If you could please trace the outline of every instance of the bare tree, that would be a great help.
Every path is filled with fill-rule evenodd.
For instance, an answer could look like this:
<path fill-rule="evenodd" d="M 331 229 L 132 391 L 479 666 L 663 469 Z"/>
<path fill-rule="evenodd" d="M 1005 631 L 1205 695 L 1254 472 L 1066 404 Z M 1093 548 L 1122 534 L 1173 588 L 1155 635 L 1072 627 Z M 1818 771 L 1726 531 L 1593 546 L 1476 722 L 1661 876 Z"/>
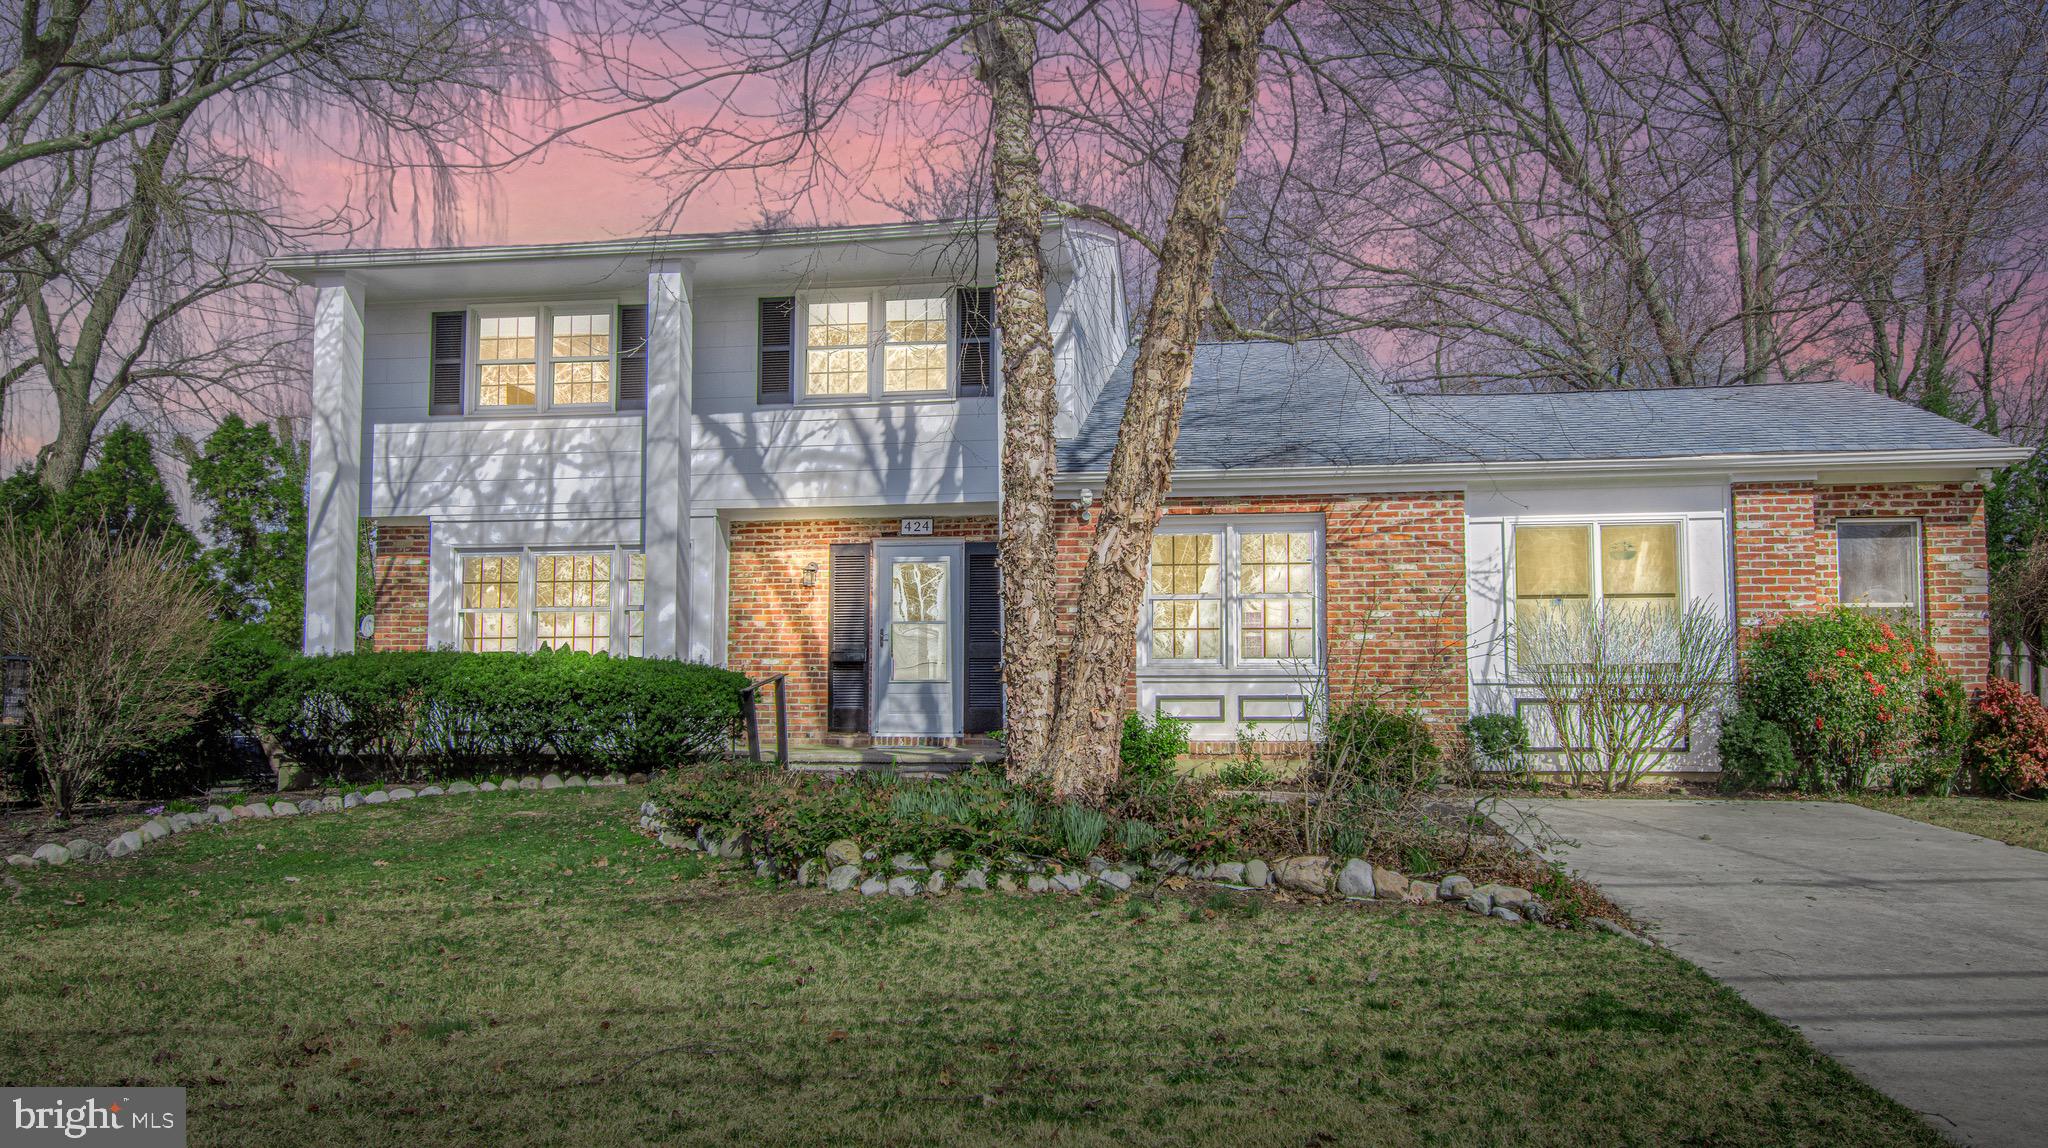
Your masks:
<path fill-rule="evenodd" d="M 446 199 L 456 170 L 488 159 L 494 115 L 509 97 L 534 90 L 546 74 L 538 10 L 516 0 L 481 5 L 445 0 L 314 0 L 252 7 L 223 0 L 170 0 L 169 4 L 61 0 L 46 10 L 33 1 L 4 36 L 14 55 L 0 92 L 0 311 L 12 336 L 0 393 L 24 380 L 39 380 L 53 392 L 58 431 L 39 459 L 43 481 L 62 491 L 80 471 L 100 421 L 118 405 L 146 395 L 194 401 L 276 380 L 290 364 L 298 317 L 284 284 L 267 276 L 264 261 L 276 251 L 346 232 L 362 221 L 355 212 L 308 219 L 294 209 L 271 164 L 288 143 L 326 145 L 350 162 L 424 171 L 426 184 Z"/>

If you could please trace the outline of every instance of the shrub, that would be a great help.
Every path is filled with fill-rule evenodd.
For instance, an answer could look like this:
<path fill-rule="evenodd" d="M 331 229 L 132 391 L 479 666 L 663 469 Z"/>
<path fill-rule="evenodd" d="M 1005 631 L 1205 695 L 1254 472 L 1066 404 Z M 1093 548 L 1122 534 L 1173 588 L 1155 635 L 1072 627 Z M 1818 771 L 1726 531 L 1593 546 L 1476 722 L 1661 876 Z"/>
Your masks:
<path fill-rule="evenodd" d="M 144 535 L 119 539 L 94 529 L 30 530 L 10 519 L 0 520 L 0 650 L 29 658 L 26 720 L 22 730 L 47 804 L 63 817 L 100 784 L 107 767 L 121 755 L 155 747 L 188 731 L 213 690 L 202 669 L 215 629 L 208 616 L 212 596 L 190 570 L 178 545 Z"/>
<path fill-rule="evenodd" d="M 434 772 L 477 773 L 551 754 L 562 769 L 650 771 L 699 760 L 722 750 L 737 728 L 744 677 L 714 666 L 543 649 L 533 654 L 471 654 L 452 651 L 381 652 L 292 659 L 278 669 L 268 695 L 257 706 L 257 720 L 289 755 L 324 774 L 406 776 Z"/>
<path fill-rule="evenodd" d="M 1792 784 L 1798 776 L 1798 762 L 1789 737 L 1783 727 L 1747 709 L 1739 708 L 1723 716 L 1718 743 L 1722 785 L 1732 791 L 1780 787 Z"/>
<path fill-rule="evenodd" d="M 1607 792 L 1632 786 L 1663 762 L 1669 746 L 1686 738 L 1692 723 L 1717 710 L 1727 695 L 1731 644 L 1728 627 L 1710 606 L 1694 602 L 1674 619 L 1639 610 L 1605 608 L 1594 611 L 1543 611 L 1534 624 L 1513 627 L 1511 643 L 1519 675 L 1537 692 L 1556 733 L 1564 768 L 1574 787 L 1596 778 Z"/>
<path fill-rule="evenodd" d="M 1125 714 L 1122 728 L 1119 755 L 1122 774 L 1142 778 L 1164 777 L 1172 773 L 1178 759 L 1190 751 L 1186 723 L 1170 715 L 1156 714 L 1149 719 L 1139 711 Z"/>
<path fill-rule="evenodd" d="M 2048 787 L 2048 708 L 2016 684 L 2002 679 L 1992 679 L 1971 702 L 1971 733 L 1964 763 L 1975 785 L 1985 793 L 1997 795 L 2026 795 Z"/>
<path fill-rule="evenodd" d="M 1426 722 L 1415 712 L 1390 709 L 1372 700 L 1360 700 L 1333 707 L 1314 757 L 1318 772 L 1325 776 L 1405 789 L 1432 787 L 1441 775 L 1443 755 Z"/>
<path fill-rule="evenodd" d="M 1967 728 L 1961 683 L 1938 662 L 1930 646 L 1902 621 L 1897 623 L 1857 610 L 1841 608 L 1829 612 L 1788 616 L 1759 632 L 1743 652 L 1739 690 L 1740 706 L 1784 728 L 1799 764 L 1795 783 L 1807 790 L 1864 789 L 1880 783 L 1916 788 L 1936 784 L 1955 773 Z"/>
<path fill-rule="evenodd" d="M 1530 746 L 1530 737 L 1526 722 L 1516 713 L 1489 713 L 1471 716 L 1466 723 L 1466 731 L 1474 753 L 1485 770 L 1503 773 L 1520 773 Z"/>

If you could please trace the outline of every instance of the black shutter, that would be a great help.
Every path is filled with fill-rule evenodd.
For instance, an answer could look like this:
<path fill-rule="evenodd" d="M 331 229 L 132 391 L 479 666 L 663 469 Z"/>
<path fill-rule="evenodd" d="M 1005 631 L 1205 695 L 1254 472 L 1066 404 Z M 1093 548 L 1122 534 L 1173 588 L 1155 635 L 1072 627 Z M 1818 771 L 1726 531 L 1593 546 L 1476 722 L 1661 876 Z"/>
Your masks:
<path fill-rule="evenodd" d="M 645 410 L 647 403 L 647 311 L 646 305 L 623 305 L 618 308 L 616 329 L 619 350 L 618 361 L 617 410 Z"/>
<path fill-rule="evenodd" d="M 789 404 L 793 401 L 794 297 L 774 297 L 758 299 L 758 403 L 765 405 Z"/>
<path fill-rule="evenodd" d="M 867 544 L 833 544 L 830 549 L 828 707 L 828 728 L 830 732 L 856 733 L 868 730 L 869 700 L 869 665 L 871 594 L 871 547 Z"/>
<path fill-rule="evenodd" d="M 463 411 L 462 397 L 468 317 L 465 311 L 437 312 L 432 315 L 430 397 L 429 413 L 433 415 L 460 415 Z"/>
<path fill-rule="evenodd" d="M 1002 728 L 1004 719 L 1002 669 L 1000 577 L 997 559 L 998 548 L 995 543 L 969 543 L 966 548 L 966 603 L 965 734 L 987 733 Z"/>
<path fill-rule="evenodd" d="M 993 366 L 994 290 L 986 287 L 964 287 L 957 290 L 957 323 L 959 394 L 963 397 L 988 396 L 993 393 Z"/>

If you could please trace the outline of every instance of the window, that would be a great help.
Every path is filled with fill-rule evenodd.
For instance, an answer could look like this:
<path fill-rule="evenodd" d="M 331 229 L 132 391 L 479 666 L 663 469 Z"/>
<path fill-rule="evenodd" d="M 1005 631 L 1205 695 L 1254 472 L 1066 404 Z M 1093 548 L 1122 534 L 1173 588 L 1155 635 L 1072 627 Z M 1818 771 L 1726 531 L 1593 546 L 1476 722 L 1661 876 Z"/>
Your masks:
<path fill-rule="evenodd" d="M 610 554 L 542 554 L 537 559 L 534 589 L 534 630 L 537 646 L 572 649 L 583 652 L 610 652 L 610 638 L 612 573 Z"/>
<path fill-rule="evenodd" d="M 1248 660 L 1275 659 L 1312 659 L 1315 651 L 1314 536 L 1306 532 L 1248 533 L 1240 536 L 1241 656 Z"/>
<path fill-rule="evenodd" d="M 1165 534 L 1154 537 L 1149 578 L 1151 627 L 1151 654 L 1154 661 L 1217 661 L 1221 655 L 1221 621 L 1222 591 L 1217 534 Z"/>
<path fill-rule="evenodd" d="M 947 562 L 898 560 L 891 563 L 890 616 L 887 633 L 892 671 L 890 680 L 901 682 L 948 682 L 948 649 L 950 642 L 947 605 L 950 595 L 947 585 Z"/>
<path fill-rule="evenodd" d="M 479 319 L 479 349 L 478 404 L 480 408 L 532 406 L 536 403 L 536 318 L 532 315 L 488 316 Z"/>
<path fill-rule="evenodd" d="M 868 304 L 864 301 L 810 303 L 806 309 L 806 393 L 815 396 L 866 396 L 869 392 L 869 337 Z"/>
<path fill-rule="evenodd" d="M 518 605 L 522 560 L 519 555 L 465 556 L 462 560 L 462 601 L 459 634 L 460 648 L 472 652 L 498 652 L 519 650 L 519 614 Z"/>
<path fill-rule="evenodd" d="M 622 611 L 628 656 L 641 656 L 643 652 L 646 565 L 644 554 L 634 553 L 629 557 L 629 568 Z"/>
<path fill-rule="evenodd" d="M 457 629 L 458 647 L 471 652 L 526 651 L 550 647 L 597 653 L 640 655 L 644 606 L 645 560 L 642 554 L 611 548 L 543 552 L 527 549 L 512 553 L 464 554 L 459 557 L 461 606 Z M 614 646 L 614 635 L 624 635 L 619 647 Z"/>
<path fill-rule="evenodd" d="M 1680 598 L 1678 527 L 1676 523 L 1611 523 L 1519 526 L 1514 530 L 1514 623 L 1519 630 L 1532 631 L 1576 617 L 1589 619 L 1596 604 L 1608 612 L 1632 611 L 1657 620 L 1677 620 Z"/>
<path fill-rule="evenodd" d="M 544 411 L 555 408 L 612 407 L 617 369 L 616 308 L 609 304 L 584 303 L 517 309 L 500 307 L 476 312 L 475 409 L 482 411 Z"/>
<path fill-rule="evenodd" d="M 877 291 L 854 295 L 821 296 L 807 300 L 802 308 L 804 364 L 803 395 L 808 398 L 837 399 L 949 394 L 951 389 L 949 362 L 950 293 L 900 296 Z"/>
<path fill-rule="evenodd" d="M 947 300 L 942 297 L 891 299 L 885 303 L 884 393 L 944 392 L 947 388 Z"/>
<path fill-rule="evenodd" d="M 1155 668 L 1210 666 L 1280 671 L 1319 660 L 1319 531 L 1303 525 L 1265 521 L 1177 524 L 1154 536 L 1148 574 L 1143 649 L 1146 665 Z"/>
<path fill-rule="evenodd" d="M 612 315 L 608 312 L 553 315 L 551 350 L 552 404 L 557 406 L 608 404 L 612 398 Z"/>
<path fill-rule="evenodd" d="M 1911 520 L 1840 520 L 1836 526 L 1838 550 L 1839 601 L 1846 605 L 1875 609 L 1920 610 L 1921 571 L 1919 522 Z"/>

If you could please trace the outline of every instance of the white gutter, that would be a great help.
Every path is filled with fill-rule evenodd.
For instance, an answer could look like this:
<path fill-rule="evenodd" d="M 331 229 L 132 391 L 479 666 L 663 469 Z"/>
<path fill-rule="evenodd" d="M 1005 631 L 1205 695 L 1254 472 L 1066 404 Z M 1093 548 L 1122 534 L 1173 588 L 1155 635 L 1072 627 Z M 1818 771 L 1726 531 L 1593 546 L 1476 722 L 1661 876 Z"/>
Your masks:
<path fill-rule="evenodd" d="M 437 248 L 350 250 L 293 255 L 270 260 L 270 267 L 303 279 L 318 272 L 586 257 L 668 256 L 840 243 L 945 238 L 991 230 L 993 220 L 968 219 L 746 232 L 633 237 L 622 239 L 566 243 Z"/>
<path fill-rule="evenodd" d="M 1996 470 L 2032 457 L 2033 448 L 2003 445 L 1971 449 L 1697 455 L 1642 459 L 1568 459 L 1481 463 L 1461 462 L 1371 466 L 1318 466 L 1175 469 L 1171 493 L 1178 496 L 1247 495 L 1275 493 L 1340 493 L 1363 489 L 1390 491 L 1466 486 L 1473 482 L 1640 476 L 1717 478 L 1752 477 L 1811 478 L 1821 471 L 1936 469 L 1951 471 Z M 1106 479 L 1106 470 L 1060 473 L 1055 484 L 1059 496 L 1076 496 L 1084 489 L 1100 491 Z"/>

